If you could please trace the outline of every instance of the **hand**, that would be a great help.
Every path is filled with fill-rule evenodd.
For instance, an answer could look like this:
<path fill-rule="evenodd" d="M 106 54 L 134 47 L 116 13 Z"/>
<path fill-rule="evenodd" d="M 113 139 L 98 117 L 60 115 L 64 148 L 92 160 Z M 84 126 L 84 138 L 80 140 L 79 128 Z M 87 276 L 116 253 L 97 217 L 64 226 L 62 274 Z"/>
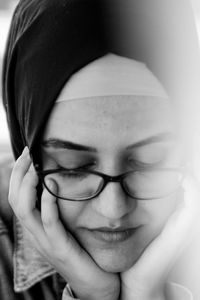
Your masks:
<path fill-rule="evenodd" d="M 121 300 L 164 300 L 165 298 L 164 291 L 169 271 L 181 253 L 192 240 L 199 226 L 200 206 L 200 197 L 199 184 L 193 175 L 187 175 L 183 182 L 184 194 L 184 200 L 181 206 L 179 206 L 169 219 L 159 236 L 150 244 L 136 263 L 132 268 L 121 274 Z"/>
<path fill-rule="evenodd" d="M 83 300 L 117 300 L 119 296 L 120 285 L 119 282 L 119 276 L 105 272 L 97 266 L 90 256 L 84 251 L 69 232 L 64 228 L 60 220 L 56 200 L 45 188 L 41 199 L 41 214 L 35 206 L 36 200 L 36 187 L 38 183 L 38 177 L 31 163 L 28 149 L 26 148 L 16 162 L 11 176 L 9 196 L 9 202 L 13 210 L 23 226 L 27 229 L 32 236 L 35 246 L 38 250 L 63 277 L 67 281 L 77 297 Z M 52 188 L 56 191 L 56 183 L 51 180 Z"/>

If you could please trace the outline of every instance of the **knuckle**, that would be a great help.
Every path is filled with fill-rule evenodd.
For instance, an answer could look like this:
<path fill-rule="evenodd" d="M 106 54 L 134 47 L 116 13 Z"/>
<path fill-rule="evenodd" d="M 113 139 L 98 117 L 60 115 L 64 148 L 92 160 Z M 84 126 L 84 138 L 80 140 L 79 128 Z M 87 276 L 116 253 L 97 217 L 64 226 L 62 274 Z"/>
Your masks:
<path fill-rule="evenodd" d="M 15 210 L 15 213 L 17 216 L 23 223 L 27 221 L 25 220 L 28 220 L 30 214 L 29 213 L 24 211 L 23 209 L 19 208 Z"/>
<path fill-rule="evenodd" d="M 27 182 L 28 181 L 29 182 L 33 177 L 33 172 L 29 170 L 25 173 L 27 174 L 24 176 L 24 180 L 22 181 Z"/>
<path fill-rule="evenodd" d="M 27 186 L 36 186 L 38 182 L 38 179 L 36 175 L 33 171 L 29 170 L 24 177 L 23 181 L 23 185 L 25 186 L 29 185 Z"/>
<path fill-rule="evenodd" d="M 57 260 L 58 264 L 62 265 L 66 263 L 66 251 L 62 250 L 64 249 L 59 249 L 59 248 L 55 246 L 53 250 L 52 250 L 54 258 Z"/>
<path fill-rule="evenodd" d="M 12 177 L 16 177 L 22 173 L 23 169 L 20 163 L 21 162 L 17 160 L 13 168 L 12 173 Z"/>
<path fill-rule="evenodd" d="M 15 201 L 15 198 L 12 191 L 9 191 L 8 196 L 8 201 L 11 206 L 13 206 Z"/>
<path fill-rule="evenodd" d="M 42 215 L 42 220 L 44 227 L 48 228 L 53 226 L 53 222 L 54 223 L 52 219 L 53 218 L 51 218 L 48 216 L 46 216 Z"/>

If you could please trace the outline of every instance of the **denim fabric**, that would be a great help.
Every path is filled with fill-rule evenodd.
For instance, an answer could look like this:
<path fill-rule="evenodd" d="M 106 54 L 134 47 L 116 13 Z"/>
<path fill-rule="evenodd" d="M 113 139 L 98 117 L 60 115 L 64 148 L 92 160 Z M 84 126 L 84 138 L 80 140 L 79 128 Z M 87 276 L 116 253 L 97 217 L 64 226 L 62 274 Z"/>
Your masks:
<path fill-rule="evenodd" d="M 12 167 L 12 165 L 5 161 L 0 163 L 0 300 L 61 300 L 62 296 L 62 292 L 66 284 L 58 274 L 46 263 L 44 261 L 37 252 L 31 245 L 27 237 L 27 235 L 13 215 L 8 203 L 8 193 L 9 179 Z"/>

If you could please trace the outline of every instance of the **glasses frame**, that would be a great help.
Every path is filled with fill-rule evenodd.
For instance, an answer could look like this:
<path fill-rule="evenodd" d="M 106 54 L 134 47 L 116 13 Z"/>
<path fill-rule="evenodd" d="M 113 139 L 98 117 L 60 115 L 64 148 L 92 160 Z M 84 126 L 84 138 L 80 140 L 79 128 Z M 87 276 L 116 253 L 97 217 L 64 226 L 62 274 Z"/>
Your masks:
<path fill-rule="evenodd" d="M 145 198 L 141 198 L 135 197 L 126 189 L 123 180 L 131 173 L 135 173 L 139 171 L 145 170 L 146 172 L 146 169 L 135 170 L 126 172 L 119 175 L 113 176 L 108 175 L 101 172 L 96 171 L 92 170 L 86 170 L 82 168 L 73 169 L 61 168 L 45 170 L 41 170 L 39 166 L 40 165 L 35 165 L 35 169 L 38 175 L 38 176 L 42 183 L 49 193 L 55 197 L 63 200 L 72 201 L 76 202 L 77 201 L 81 202 L 91 200 L 99 195 L 104 189 L 107 185 L 108 183 L 113 182 L 120 183 L 121 186 L 126 195 L 127 195 L 133 199 L 140 200 L 140 201 L 157 199 L 166 197 L 172 194 L 178 189 L 182 182 L 186 174 L 186 168 L 182 167 L 176 168 L 153 168 L 152 167 L 151 172 L 155 171 L 165 171 L 178 172 L 182 173 L 183 177 L 180 183 L 177 187 L 177 189 L 162 197 Z M 84 197 L 81 199 L 75 199 L 58 196 L 51 191 L 46 184 L 44 179 L 47 175 L 55 173 L 63 172 L 66 171 L 73 173 L 74 172 L 80 172 L 84 173 L 93 174 L 103 178 L 103 183 L 101 187 L 99 188 L 95 194 L 89 197 Z"/>

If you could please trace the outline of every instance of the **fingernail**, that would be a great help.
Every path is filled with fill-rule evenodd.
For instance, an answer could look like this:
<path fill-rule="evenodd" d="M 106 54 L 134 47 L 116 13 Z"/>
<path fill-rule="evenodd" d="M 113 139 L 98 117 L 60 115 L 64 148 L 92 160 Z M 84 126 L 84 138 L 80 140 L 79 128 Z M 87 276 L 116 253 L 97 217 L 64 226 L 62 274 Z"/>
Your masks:
<path fill-rule="evenodd" d="M 26 146 L 23 151 L 21 156 L 24 157 L 28 156 L 29 154 L 29 150 L 27 146 Z"/>
<path fill-rule="evenodd" d="M 49 179 L 49 177 L 46 182 L 49 188 L 52 189 L 56 189 L 56 183 L 53 179 Z"/>
<path fill-rule="evenodd" d="M 47 179 L 46 182 L 49 188 L 53 188 L 54 184 L 53 180 L 49 179 Z"/>

